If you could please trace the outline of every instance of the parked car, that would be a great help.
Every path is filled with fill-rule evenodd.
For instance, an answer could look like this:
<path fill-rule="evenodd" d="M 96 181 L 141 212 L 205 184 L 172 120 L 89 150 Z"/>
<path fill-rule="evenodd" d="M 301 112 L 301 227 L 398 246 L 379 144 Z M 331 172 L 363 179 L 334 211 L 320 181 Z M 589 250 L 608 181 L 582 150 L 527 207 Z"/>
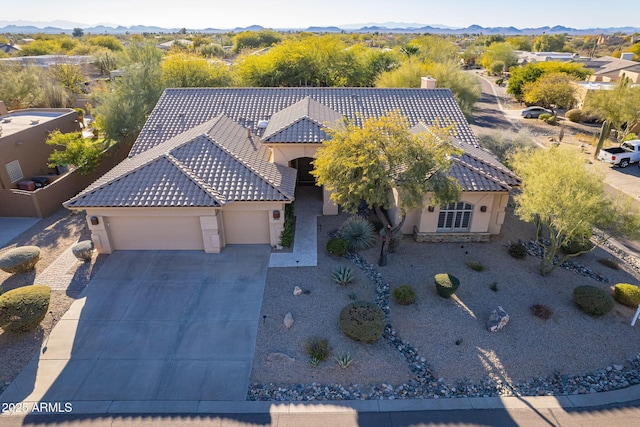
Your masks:
<path fill-rule="evenodd" d="M 537 118 L 542 114 L 548 114 L 553 115 L 553 111 L 537 106 L 533 106 L 523 109 L 521 112 L 522 117 L 527 118 Z"/>
<path fill-rule="evenodd" d="M 620 147 L 614 147 L 600 150 L 598 157 L 599 160 L 616 165 L 622 168 L 627 167 L 630 163 L 634 163 L 640 161 L 640 139 L 625 141 Z"/>

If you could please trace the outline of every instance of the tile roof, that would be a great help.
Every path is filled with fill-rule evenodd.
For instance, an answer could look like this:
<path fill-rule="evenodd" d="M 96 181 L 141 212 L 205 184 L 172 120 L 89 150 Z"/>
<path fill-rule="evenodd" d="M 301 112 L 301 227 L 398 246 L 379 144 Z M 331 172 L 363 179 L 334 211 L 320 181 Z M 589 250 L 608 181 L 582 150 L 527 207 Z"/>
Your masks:
<path fill-rule="evenodd" d="M 335 111 L 309 97 L 305 98 L 286 108 L 272 115 L 262 137 L 263 141 L 269 143 L 321 143 L 330 137 L 324 130 L 326 126 L 336 122 L 342 120 L 343 116 Z"/>
<path fill-rule="evenodd" d="M 218 207 L 233 201 L 292 201 L 295 188 L 296 170 L 268 162 L 269 151 L 256 136 L 246 134 L 246 129 L 224 116 L 220 116 L 173 137 L 159 145 L 122 162 L 78 195 L 65 203 L 65 207 Z"/>
<path fill-rule="evenodd" d="M 421 121 L 430 124 L 437 122 L 454 125 L 459 139 L 475 145 L 477 140 L 449 89 L 391 89 L 369 88 L 305 88 L 185 88 L 165 90 L 142 130 L 130 153 L 134 156 L 214 117 L 224 115 L 236 122 L 251 129 L 254 134 L 262 137 L 266 129 L 258 127 L 258 123 L 265 120 L 288 121 L 275 115 L 307 98 L 323 106 L 316 110 L 313 103 L 308 102 L 309 120 L 319 119 L 330 110 L 358 123 L 369 117 L 378 117 L 391 111 L 398 111 L 407 118 L 412 126 Z M 318 136 L 308 123 L 299 125 L 310 133 L 305 137 L 312 139 Z M 304 103 L 291 110 L 299 113 L 305 109 Z"/>
<path fill-rule="evenodd" d="M 470 144 L 455 137 L 450 139 L 451 144 L 464 152 L 453 159 L 454 163 L 449 171 L 450 175 L 458 180 L 464 191 L 507 191 L 514 186 L 519 186 L 521 181 L 518 177 L 498 160 L 494 155 L 475 144 Z M 411 129 L 412 133 L 429 132 L 429 127 L 421 122 Z"/>

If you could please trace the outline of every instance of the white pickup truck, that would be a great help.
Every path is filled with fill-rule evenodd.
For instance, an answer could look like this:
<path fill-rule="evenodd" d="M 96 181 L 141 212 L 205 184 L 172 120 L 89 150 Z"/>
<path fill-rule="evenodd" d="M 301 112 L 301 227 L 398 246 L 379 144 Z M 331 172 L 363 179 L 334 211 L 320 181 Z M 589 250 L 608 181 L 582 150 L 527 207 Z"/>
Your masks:
<path fill-rule="evenodd" d="M 598 157 L 599 160 L 616 165 L 622 168 L 627 167 L 630 163 L 634 163 L 640 161 L 640 139 L 625 141 L 620 147 L 614 147 L 600 150 Z"/>

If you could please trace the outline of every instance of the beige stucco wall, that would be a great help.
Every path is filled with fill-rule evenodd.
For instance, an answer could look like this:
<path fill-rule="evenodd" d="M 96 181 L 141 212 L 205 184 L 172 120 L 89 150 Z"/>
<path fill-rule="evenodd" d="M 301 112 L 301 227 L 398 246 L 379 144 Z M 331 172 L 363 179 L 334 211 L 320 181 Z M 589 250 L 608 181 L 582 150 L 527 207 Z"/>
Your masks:
<path fill-rule="evenodd" d="M 262 244 L 279 245 L 280 235 L 284 227 L 284 204 L 276 202 L 234 202 L 219 208 L 103 208 L 87 209 L 87 223 L 91 232 L 91 237 L 99 253 L 110 253 L 116 250 L 163 250 L 174 249 L 203 250 L 208 253 L 218 253 L 226 244 Z M 281 213 L 277 220 L 272 213 L 277 210 Z M 97 220 L 97 224 L 92 224 L 92 216 Z"/>
<path fill-rule="evenodd" d="M 276 144 L 268 144 L 272 151 L 272 162 L 278 164 L 285 166 L 289 166 L 290 161 L 298 158 L 307 157 L 314 158 L 317 150 L 320 146 L 320 144 L 314 143 L 315 144 L 298 143 Z"/>
<path fill-rule="evenodd" d="M 507 192 L 463 192 L 459 200 L 473 205 L 473 211 L 469 233 L 482 233 L 499 234 L 501 227 L 504 222 L 505 212 L 509 197 Z M 411 234 L 415 231 L 422 233 L 437 233 L 437 223 L 440 210 L 440 206 L 433 204 L 433 212 L 429 212 L 429 205 L 428 198 L 426 198 L 424 209 L 419 209 L 413 210 L 407 213 L 407 217 L 402 228 L 403 234 Z M 396 209 L 390 209 L 389 212 L 392 220 L 396 223 L 400 221 L 400 212 Z M 481 211 L 481 206 L 486 206 L 486 212 Z M 393 197 L 397 202 L 397 193 L 393 193 Z"/>
<path fill-rule="evenodd" d="M 59 117 L 49 118 L 45 117 L 41 119 L 39 123 L 31 125 L 27 124 L 18 131 L 11 131 L 9 125 L 5 124 L 5 130 L 0 139 L 0 188 L 5 189 L 17 188 L 17 182 L 11 182 L 5 165 L 18 159 L 23 175 L 23 180 L 27 180 L 33 176 L 50 174 L 56 171 L 47 166 L 48 158 L 55 147 L 45 144 L 50 131 L 58 129 L 63 133 L 79 131 L 79 125 L 77 121 L 77 113 L 70 109 L 29 109 L 16 111 L 15 114 L 41 113 L 47 113 L 51 112 L 60 114 Z M 2 121 L 12 119 L 12 126 L 19 120 L 12 118 L 12 113 L 1 117 L 0 126 L 2 126 Z"/>

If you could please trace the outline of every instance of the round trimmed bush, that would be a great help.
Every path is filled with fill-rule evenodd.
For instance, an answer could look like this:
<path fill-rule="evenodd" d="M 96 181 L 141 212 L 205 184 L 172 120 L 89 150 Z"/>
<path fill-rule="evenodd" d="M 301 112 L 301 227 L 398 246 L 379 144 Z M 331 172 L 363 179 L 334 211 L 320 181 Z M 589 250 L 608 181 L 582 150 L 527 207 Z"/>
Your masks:
<path fill-rule="evenodd" d="M 460 283 L 458 279 L 454 276 L 446 273 L 436 274 L 434 278 L 437 294 L 445 298 L 449 298 L 455 293 L 458 288 Z"/>
<path fill-rule="evenodd" d="M 520 259 L 524 258 L 527 254 L 527 249 L 525 245 L 523 243 L 519 242 L 513 242 L 509 247 L 508 251 L 509 255 L 510 255 L 515 258 Z"/>
<path fill-rule="evenodd" d="M 365 250 L 374 246 L 376 240 L 374 227 L 371 222 L 357 215 L 349 218 L 341 225 L 339 232 L 340 236 L 347 241 L 349 250 L 354 251 Z"/>
<path fill-rule="evenodd" d="M 411 286 L 407 285 L 402 285 L 394 289 L 393 293 L 394 299 L 398 304 L 405 305 L 409 305 L 415 302 L 416 294 L 414 290 Z"/>
<path fill-rule="evenodd" d="M 592 316 L 598 317 L 606 314 L 611 311 L 614 306 L 614 300 L 607 292 L 595 286 L 589 285 L 583 285 L 575 288 L 573 292 L 573 300 L 580 310 Z"/>
<path fill-rule="evenodd" d="M 93 241 L 89 240 L 85 240 L 77 243 L 72 246 L 72 252 L 76 258 L 82 261 L 86 262 L 90 262 L 92 257 L 94 246 Z"/>
<path fill-rule="evenodd" d="M 6 331 L 12 333 L 22 333 L 30 331 L 39 325 L 46 315 L 49 306 L 51 290 L 48 286 L 42 285 L 32 285 L 14 289 L 0 295 L 0 327 Z"/>
<path fill-rule="evenodd" d="M 582 118 L 582 111 L 579 109 L 569 109 L 565 114 L 565 118 L 568 120 L 572 122 L 577 123 L 581 122 Z"/>
<path fill-rule="evenodd" d="M 358 301 L 345 306 L 342 310 L 339 317 L 339 327 L 349 338 L 366 343 L 372 343 L 378 340 L 384 331 L 384 314 L 381 308 L 374 303 L 363 301 Z"/>
<path fill-rule="evenodd" d="M 8 273 L 14 274 L 17 273 L 24 273 L 34 268 L 39 259 L 40 253 L 39 247 L 35 246 L 24 246 L 20 247 L 17 247 L 6 252 L 0 256 L 0 269 Z"/>
<path fill-rule="evenodd" d="M 327 250 L 331 255 L 340 256 L 344 255 L 348 249 L 348 243 L 345 239 L 339 238 L 332 238 L 327 241 L 326 247 Z"/>
<path fill-rule="evenodd" d="M 634 308 L 638 307 L 640 303 L 640 288 L 637 286 L 625 283 L 619 283 L 614 286 L 614 299 L 618 302 L 624 305 Z"/>

